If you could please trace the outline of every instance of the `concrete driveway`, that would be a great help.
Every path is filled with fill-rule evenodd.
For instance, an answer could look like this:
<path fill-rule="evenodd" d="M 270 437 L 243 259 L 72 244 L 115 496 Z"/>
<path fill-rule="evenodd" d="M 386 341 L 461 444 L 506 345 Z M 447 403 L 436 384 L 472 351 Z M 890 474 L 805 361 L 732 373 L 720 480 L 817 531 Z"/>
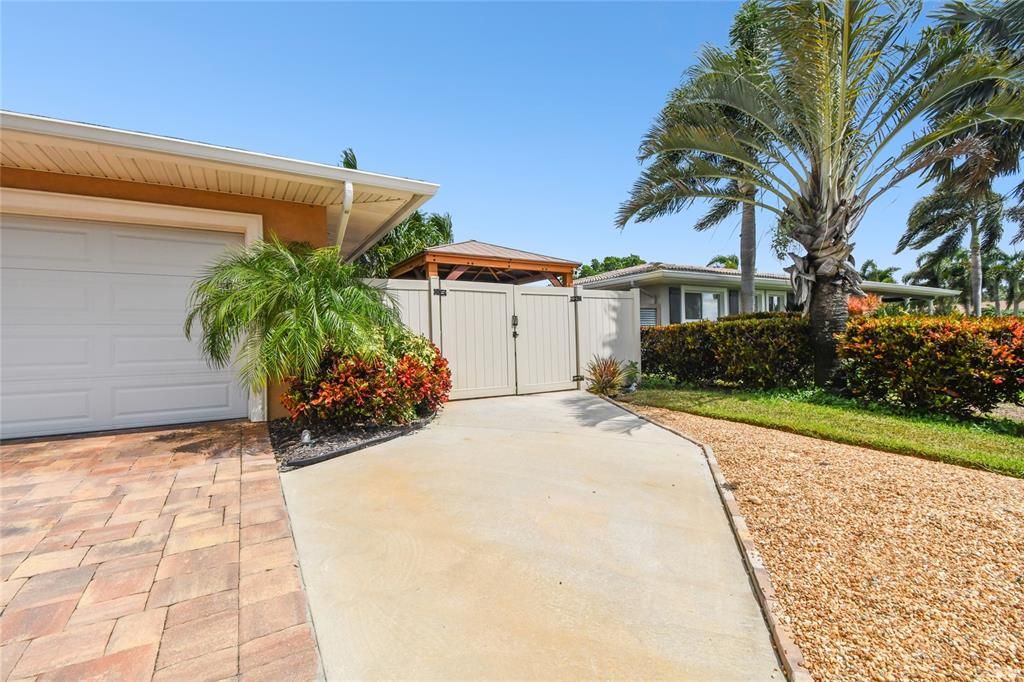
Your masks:
<path fill-rule="evenodd" d="M 498 678 L 543 679 L 563 678 L 784 679 L 703 456 L 694 445 L 586 393 L 563 393 L 457 402 L 446 407 L 440 418 L 422 432 L 281 476 L 327 678 Z"/>

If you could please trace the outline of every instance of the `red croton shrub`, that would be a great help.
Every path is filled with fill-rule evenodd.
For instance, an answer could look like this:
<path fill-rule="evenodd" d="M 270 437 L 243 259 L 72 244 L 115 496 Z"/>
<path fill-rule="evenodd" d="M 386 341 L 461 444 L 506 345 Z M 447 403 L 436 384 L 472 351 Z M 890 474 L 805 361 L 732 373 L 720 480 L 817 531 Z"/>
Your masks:
<path fill-rule="evenodd" d="M 969 416 L 977 411 L 986 412 L 1002 402 L 1021 402 L 1024 389 L 1024 321 L 1020 318 L 982 318 L 897 316 L 880 318 L 860 317 L 850 319 L 845 334 L 841 335 L 838 349 L 848 390 L 856 397 L 918 411 L 938 412 L 961 417 Z"/>
<path fill-rule="evenodd" d="M 345 426 L 356 424 L 403 424 L 436 411 L 446 400 L 451 389 L 451 376 L 447 361 L 433 344 L 424 339 L 399 355 L 392 356 L 388 354 L 370 359 L 328 354 L 316 379 L 304 382 L 295 378 L 289 380 L 282 402 L 295 421 L 308 423 L 319 422 Z"/>
<path fill-rule="evenodd" d="M 852 317 L 870 314 L 883 305 L 882 299 L 878 296 L 873 294 L 867 294 L 863 296 L 850 295 L 847 300 L 848 304 L 848 314 Z"/>

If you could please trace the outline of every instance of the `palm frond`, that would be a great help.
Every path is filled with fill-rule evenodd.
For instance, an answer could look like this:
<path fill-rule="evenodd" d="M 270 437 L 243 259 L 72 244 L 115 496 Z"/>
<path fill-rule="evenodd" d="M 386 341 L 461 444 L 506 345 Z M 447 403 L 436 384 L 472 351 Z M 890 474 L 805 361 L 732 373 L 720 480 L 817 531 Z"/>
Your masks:
<path fill-rule="evenodd" d="M 303 244 L 285 244 L 273 237 L 221 258 L 206 270 L 192 288 L 184 331 L 189 339 L 198 327 L 201 351 L 211 365 L 224 368 L 234 360 L 242 379 L 255 389 L 290 376 L 309 377 L 315 375 L 327 350 L 364 356 L 379 350 L 382 331 L 399 326 L 396 310 L 384 293 L 361 280 L 356 266 L 342 263 L 338 247 L 315 249 Z"/>

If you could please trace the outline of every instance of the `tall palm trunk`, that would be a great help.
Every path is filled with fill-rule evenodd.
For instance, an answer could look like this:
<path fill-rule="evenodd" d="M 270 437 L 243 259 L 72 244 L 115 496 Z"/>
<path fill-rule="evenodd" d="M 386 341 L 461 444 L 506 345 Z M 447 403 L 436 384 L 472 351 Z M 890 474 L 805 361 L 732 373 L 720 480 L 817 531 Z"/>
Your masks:
<path fill-rule="evenodd" d="M 754 280 L 756 272 L 756 231 L 755 206 L 751 203 L 742 203 L 742 210 L 740 244 L 740 269 L 741 281 L 740 304 L 740 314 L 754 313 Z M 756 195 L 756 188 L 745 184 L 742 190 L 745 196 L 752 201 Z"/>
<path fill-rule="evenodd" d="M 814 363 L 814 376 L 815 384 L 820 387 L 828 387 L 838 367 L 836 334 L 843 332 L 846 326 L 848 315 L 847 293 L 841 285 L 831 282 L 816 283 L 812 290 L 809 307 L 809 316 Z"/>
<path fill-rule="evenodd" d="M 970 274 L 972 315 L 976 317 L 980 317 L 982 308 L 982 268 L 980 238 L 977 221 L 975 218 L 971 224 L 970 257 Z"/>

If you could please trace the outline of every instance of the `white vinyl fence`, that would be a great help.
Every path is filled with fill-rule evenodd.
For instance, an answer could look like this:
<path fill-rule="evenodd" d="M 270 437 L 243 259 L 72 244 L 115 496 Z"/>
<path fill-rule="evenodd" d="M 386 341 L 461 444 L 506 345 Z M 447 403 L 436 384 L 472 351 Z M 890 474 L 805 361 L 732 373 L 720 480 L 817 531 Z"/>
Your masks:
<path fill-rule="evenodd" d="M 378 280 L 373 283 L 385 288 L 398 305 L 403 324 L 433 341 L 449 361 L 453 378 L 452 399 L 521 394 L 580 388 L 585 365 L 595 356 L 612 356 L 623 362 L 640 362 L 639 289 L 623 292 L 450 281 L 435 279 L 427 280 Z"/>

